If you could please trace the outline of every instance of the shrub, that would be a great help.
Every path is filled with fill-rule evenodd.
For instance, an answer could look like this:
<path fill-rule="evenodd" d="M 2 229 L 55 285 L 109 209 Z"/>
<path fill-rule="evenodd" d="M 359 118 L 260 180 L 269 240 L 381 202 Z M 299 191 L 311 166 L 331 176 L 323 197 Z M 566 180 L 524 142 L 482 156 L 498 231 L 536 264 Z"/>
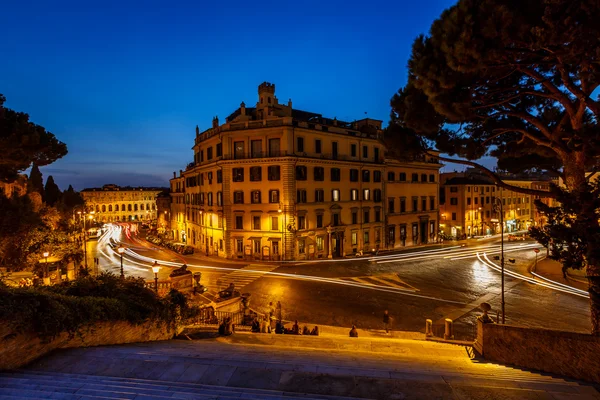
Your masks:
<path fill-rule="evenodd" d="M 178 316 L 177 308 L 181 309 L 181 316 L 187 318 L 195 315 L 196 311 L 187 307 L 187 299 L 180 292 L 173 290 L 162 300 L 153 291 L 144 287 L 144 280 L 135 278 L 121 279 L 112 274 L 104 273 L 97 277 L 83 276 L 74 281 L 63 283 L 59 285 L 30 288 L 14 288 L 0 285 L 0 321 L 5 321 L 18 332 L 34 332 L 45 338 L 53 337 L 63 332 L 74 334 L 83 326 L 102 321 L 126 321 L 136 324 L 154 319 L 158 324 L 166 323 L 168 327 L 172 326 Z"/>

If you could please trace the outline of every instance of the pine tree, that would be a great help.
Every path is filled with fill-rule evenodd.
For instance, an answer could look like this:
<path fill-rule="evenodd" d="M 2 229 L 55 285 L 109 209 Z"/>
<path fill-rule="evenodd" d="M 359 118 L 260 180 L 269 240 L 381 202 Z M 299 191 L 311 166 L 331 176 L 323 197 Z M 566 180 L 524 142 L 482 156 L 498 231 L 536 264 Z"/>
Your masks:
<path fill-rule="evenodd" d="M 67 154 L 67 146 L 44 128 L 29 121 L 29 115 L 22 112 L 17 112 L 4 107 L 5 97 L 0 94 L 0 154 L 2 154 L 2 161 L 0 165 L 0 180 L 10 182 L 16 180 L 20 171 L 24 171 L 32 165 L 43 166 L 53 163 Z"/>
<path fill-rule="evenodd" d="M 567 189 L 579 202 L 574 214 L 575 223 L 581 224 L 586 232 L 600 232 L 595 206 L 591 199 L 586 172 L 600 167 L 597 156 L 600 152 L 600 99 L 594 94 L 600 84 L 600 4 L 597 0 L 459 0 L 457 4 L 447 10 L 432 24 L 429 35 L 417 37 L 413 45 L 407 85 L 391 99 L 392 115 L 386 138 L 392 146 L 396 143 L 415 143 L 421 152 L 433 147 L 444 153 L 459 156 L 463 161 L 440 156 L 441 161 L 456 162 L 480 168 L 500 186 L 519 192 L 539 196 L 558 195 L 507 185 L 491 171 L 472 161 L 486 155 L 498 157 L 498 167 L 514 171 L 534 169 L 557 171 L 562 175 Z M 588 277 L 593 334 L 600 335 L 600 238 L 594 233 L 582 253 Z M 568 266 L 569 259 L 560 259 Z"/>
<path fill-rule="evenodd" d="M 60 198 L 62 193 L 59 188 L 54 181 L 53 176 L 49 175 L 45 187 L 45 201 L 49 206 L 54 206 Z"/>
<path fill-rule="evenodd" d="M 44 199 L 44 192 L 43 177 L 41 172 L 36 164 L 34 163 L 31 169 L 27 185 L 27 189 L 28 193 L 37 192 L 42 196 L 42 199 Z"/>

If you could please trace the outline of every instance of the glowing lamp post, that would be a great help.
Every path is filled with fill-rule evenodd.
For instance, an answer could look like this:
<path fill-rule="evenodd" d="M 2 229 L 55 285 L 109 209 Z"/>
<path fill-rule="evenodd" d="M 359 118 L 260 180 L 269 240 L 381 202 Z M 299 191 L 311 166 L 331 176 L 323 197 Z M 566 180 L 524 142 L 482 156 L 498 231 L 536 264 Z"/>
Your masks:
<path fill-rule="evenodd" d="M 124 277 L 123 260 L 123 255 L 125 251 L 126 250 L 124 246 L 120 245 L 117 250 L 120 255 L 120 276 L 123 280 Z"/>
<path fill-rule="evenodd" d="M 43 253 L 43 255 L 45 259 L 45 274 L 47 275 L 49 274 L 48 267 L 48 260 L 49 252 L 47 251 Z"/>
<path fill-rule="evenodd" d="M 160 269 L 160 267 L 157 261 L 155 261 L 153 266 L 152 269 L 155 275 L 155 292 L 158 293 L 158 273 Z"/>
<path fill-rule="evenodd" d="M 502 199 L 496 197 L 494 207 L 495 211 L 499 211 L 500 216 L 501 236 L 501 302 L 502 320 L 502 324 L 506 323 L 505 322 L 505 283 L 504 274 L 505 270 L 504 247 L 504 225 L 503 216 L 504 218 Z"/>

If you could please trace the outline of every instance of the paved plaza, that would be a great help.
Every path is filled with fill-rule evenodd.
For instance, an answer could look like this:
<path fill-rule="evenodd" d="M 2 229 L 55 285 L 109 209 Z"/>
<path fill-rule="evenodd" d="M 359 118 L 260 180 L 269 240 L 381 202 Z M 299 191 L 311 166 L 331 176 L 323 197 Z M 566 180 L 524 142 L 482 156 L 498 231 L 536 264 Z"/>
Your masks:
<path fill-rule="evenodd" d="M 103 397 L 134 399 L 183 398 L 216 399 L 251 398 L 256 399 L 347 399 L 352 398 L 375 399 L 591 399 L 600 400 L 600 393 L 591 385 L 559 377 L 491 363 L 475 358 L 470 347 L 410 339 L 368 337 L 348 338 L 330 332 L 327 336 L 319 337 L 265 334 L 237 333 L 228 337 L 215 337 L 198 340 L 177 340 L 129 345 L 61 350 L 35 362 L 26 369 L 0 374 L 0 399 L 30 397 L 72 399 Z"/>

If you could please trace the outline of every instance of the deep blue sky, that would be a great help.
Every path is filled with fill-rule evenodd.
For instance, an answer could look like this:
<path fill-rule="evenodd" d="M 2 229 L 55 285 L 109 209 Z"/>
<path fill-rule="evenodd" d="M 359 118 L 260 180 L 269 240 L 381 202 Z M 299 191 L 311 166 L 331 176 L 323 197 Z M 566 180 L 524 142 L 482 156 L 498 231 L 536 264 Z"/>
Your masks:
<path fill-rule="evenodd" d="M 7 98 L 6 107 L 30 113 L 32 121 L 44 126 L 69 146 L 68 156 L 41 170 L 44 176 L 53 175 L 61 190 L 71 184 L 78 189 L 106 184 L 167 186 L 169 177 L 193 159 L 192 148 L 196 124 L 202 130 L 209 127 L 213 116 L 218 115 L 222 122 L 243 100 L 250 106 L 256 102 L 258 83 L 268 81 L 276 84 L 276 96 L 283 102 L 291 98 L 295 107 L 346 120 L 360 119 L 366 111 L 370 117 L 388 121 L 390 97 L 406 82 L 406 65 L 414 38 L 419 34 L 427 32 L 431 24 L 455 0 L 395 1 L 348 1 L 168 2 L 92 2 L 6 1 L 2 8 L 3 43 L 0 49 L 0 90 Z"/>

